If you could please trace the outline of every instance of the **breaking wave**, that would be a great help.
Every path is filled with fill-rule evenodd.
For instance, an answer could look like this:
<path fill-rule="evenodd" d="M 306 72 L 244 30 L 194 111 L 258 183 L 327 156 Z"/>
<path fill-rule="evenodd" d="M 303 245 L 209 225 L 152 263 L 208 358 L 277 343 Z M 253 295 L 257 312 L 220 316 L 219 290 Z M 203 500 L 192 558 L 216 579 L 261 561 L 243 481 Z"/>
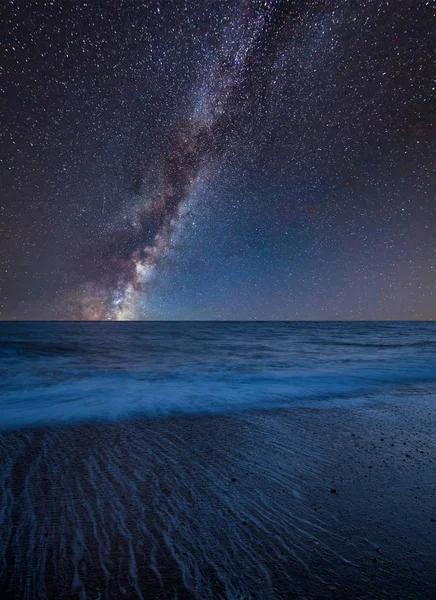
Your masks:
<path fill-rule="evenodd" d="M 349 400 L 409 386 L 435 385 L 436 379 L 436 323 L 405 324 L 315 323 L 86 323 L 26 324 L 2 324 L 0 342 L 0 397 L 1 425 L 2 429 L 70 422 L 121 419 L 134 416 L 162 416 L 180 414 L 226 413 L 242 410 L 285 407 L 291 404 Z"/>

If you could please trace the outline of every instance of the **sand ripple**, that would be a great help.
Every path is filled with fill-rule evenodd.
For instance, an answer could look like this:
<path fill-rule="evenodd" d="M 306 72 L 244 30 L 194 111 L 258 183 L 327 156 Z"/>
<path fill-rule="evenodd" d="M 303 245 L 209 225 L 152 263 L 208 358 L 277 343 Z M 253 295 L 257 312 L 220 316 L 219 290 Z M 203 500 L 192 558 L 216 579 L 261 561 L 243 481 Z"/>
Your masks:
<path fill-rule="evenodd" d="M 269 415 L 259 413 L 234 416 L 201 417 L 149 420 L 1 433 L 0 439 L 1 467 L 0 474 L 0 582 L 8 597 L 29 599 L 46 598 L 193 598 L 275 598 L 304 593 L 304 583 L 311 575 L 309 565 L 315 553 L 326 567 L 342 559 L 323 543 L 326 537 L 323 524 L 310 518 L 302 493 L 302 483 L 306 477 L 315 477 L 320 464 L 319 442 L 308 440 L 280 414 Z"/>

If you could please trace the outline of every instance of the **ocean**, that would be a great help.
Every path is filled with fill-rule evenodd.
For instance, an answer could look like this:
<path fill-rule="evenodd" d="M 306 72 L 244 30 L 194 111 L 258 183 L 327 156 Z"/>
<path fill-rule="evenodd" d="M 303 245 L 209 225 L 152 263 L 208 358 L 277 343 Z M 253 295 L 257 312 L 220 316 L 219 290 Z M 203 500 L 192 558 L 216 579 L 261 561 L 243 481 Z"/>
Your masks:
<path fill-rule="evenodd" d="M 180 414 L 224 413 L 257 409 L 282 408 L 298 403 L 313 405 L 322 402 L 350 402 L 399 390 L 434 389 L 436 382 L 436 322 L 83 322 L 2 322 L 0 326 L 0 427 L 4 429 L 63 423 L 125 419 L 134 416 L 164 416 Z"/>
<path fill-rule="evenodd" d="M 436 557 L 435 497 L 436 465 L 436 323 L 359 322 L 141 323 L 21 323 L 0 323 L 0 596 L 12 600 L 117 600 L 121 598 L 173 600 L 281 600 L 371 598 L 433 598 Z"/>

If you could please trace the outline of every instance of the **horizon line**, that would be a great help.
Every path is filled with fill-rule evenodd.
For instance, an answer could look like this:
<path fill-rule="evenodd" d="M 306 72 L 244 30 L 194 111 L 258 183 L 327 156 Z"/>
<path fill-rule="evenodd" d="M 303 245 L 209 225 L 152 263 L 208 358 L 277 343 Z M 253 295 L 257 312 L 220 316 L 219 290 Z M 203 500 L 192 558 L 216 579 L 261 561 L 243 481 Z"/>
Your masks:
<path fill-rule="evenodd" d="M 406 319 L 396 319 L 392 318 L 378 319 L 175 319 L 171 320 L 153 319 L 121 320 L 86 320 L 64 319 L 0 319 L 0 324 L 3 323 L 324 323 L 329 322 L 333 323 L 344 322 L 357 323 L 408 322 L 436 322 L 436 318 Z"/>

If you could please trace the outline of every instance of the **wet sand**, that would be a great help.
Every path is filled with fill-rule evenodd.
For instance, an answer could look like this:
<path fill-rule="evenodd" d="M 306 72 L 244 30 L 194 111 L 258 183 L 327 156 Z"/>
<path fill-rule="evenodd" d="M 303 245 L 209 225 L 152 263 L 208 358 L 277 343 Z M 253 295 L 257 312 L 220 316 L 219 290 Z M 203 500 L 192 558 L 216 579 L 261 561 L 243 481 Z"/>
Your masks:
<path fill-rule="evenodd" d="M 386 598 L 433 598 L 436 585 L 436 397 L 418 394 L 414 397 L 399 396 L 384 402 L 276 410 L 227 415 L 178 417 L 4 432 L 0 433 L 0 586 L 3 598 L 126 598 L 197 599 Z"/>

